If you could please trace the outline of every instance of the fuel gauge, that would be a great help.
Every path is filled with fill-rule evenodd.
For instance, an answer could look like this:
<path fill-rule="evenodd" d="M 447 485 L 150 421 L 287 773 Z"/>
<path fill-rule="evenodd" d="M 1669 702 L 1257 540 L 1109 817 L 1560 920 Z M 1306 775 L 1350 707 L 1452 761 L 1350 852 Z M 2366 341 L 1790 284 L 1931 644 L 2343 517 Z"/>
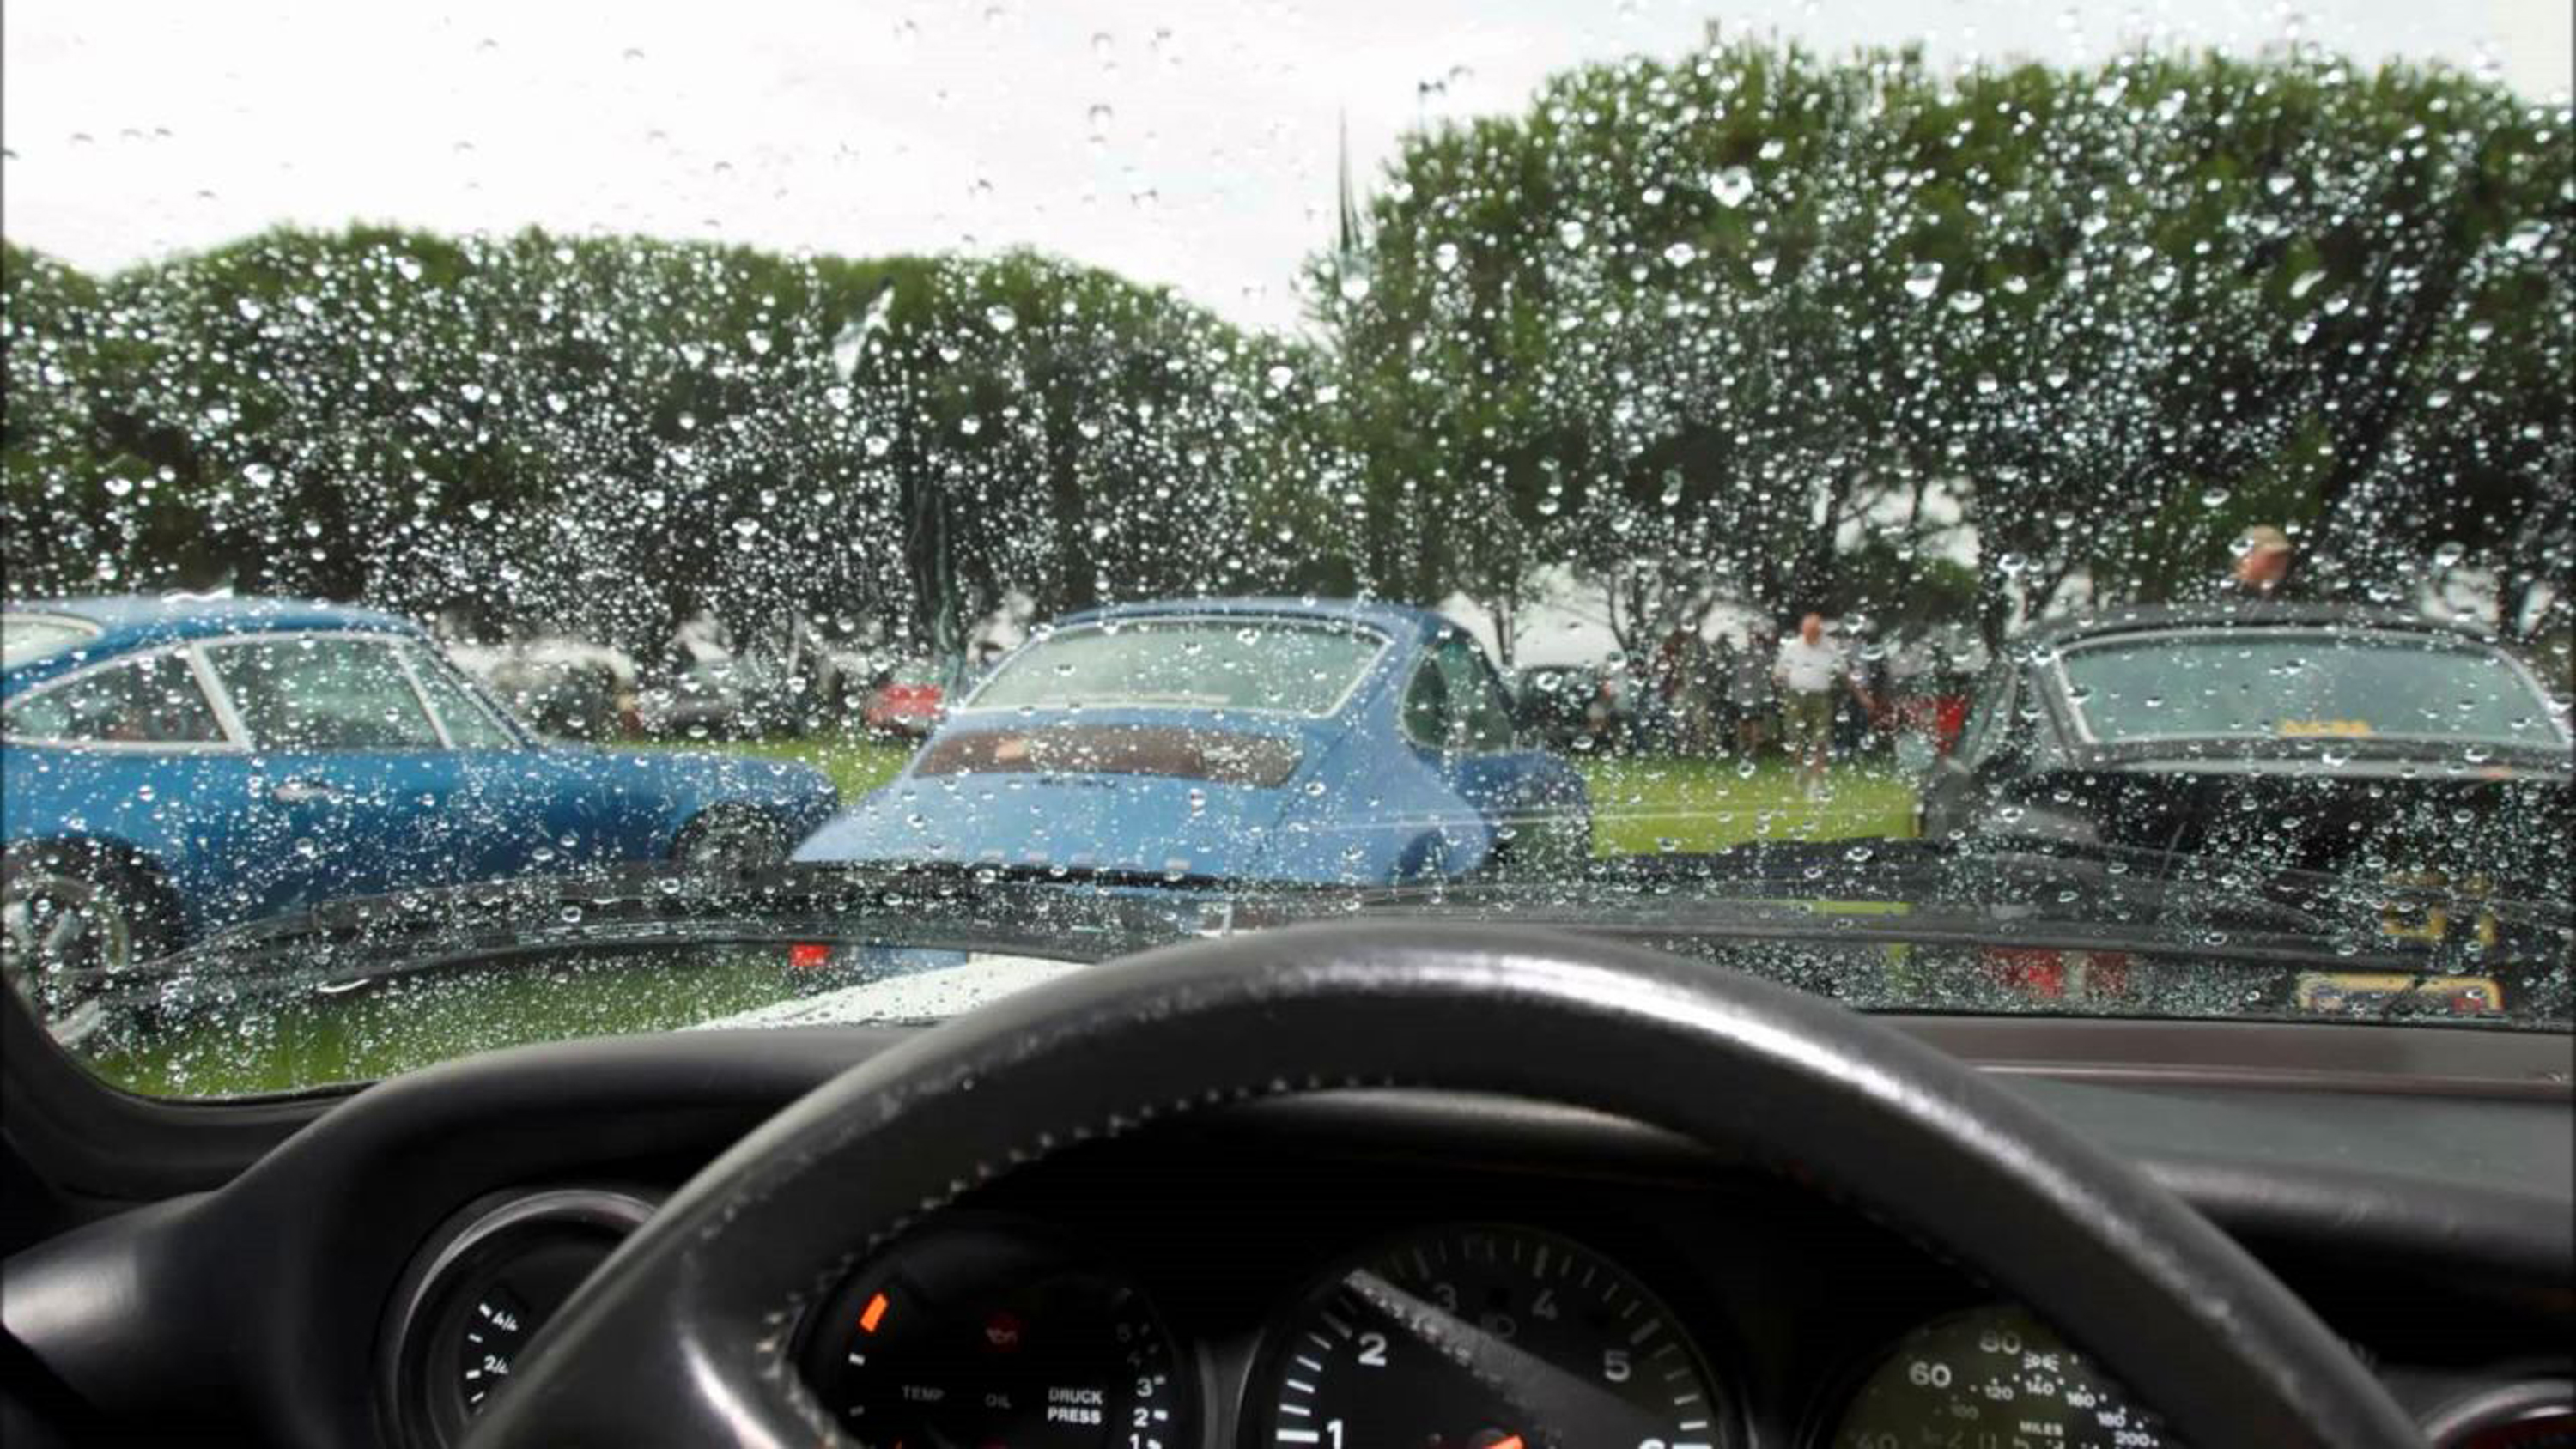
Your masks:
<path fill-rule="evenodd" d="M 477 1203 L 437 1235 L 396 1296 L 387 1400 L 395 1442 L 413 1449 L 440 1449 L 461 1439 L 467 1423 L 507 1386 L 533 1338 L 626 1236 L 650 1214 L 650 1204 L 624 1194 L 568 1188 L 506 1197 Z"/>

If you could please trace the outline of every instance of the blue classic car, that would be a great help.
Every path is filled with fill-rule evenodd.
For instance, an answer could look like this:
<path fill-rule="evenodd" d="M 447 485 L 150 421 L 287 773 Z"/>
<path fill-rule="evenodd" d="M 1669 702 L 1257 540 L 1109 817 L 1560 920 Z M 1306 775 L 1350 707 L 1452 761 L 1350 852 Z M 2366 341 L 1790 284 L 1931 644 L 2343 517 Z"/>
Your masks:
<path fill-rule="evenodd" d="M 10 605 L 0 616 L 0 821 L 6 821 L 6 947 L 13 975 L 43 968 L 52 998 L 76 998 L 83 973 L 114 971 L 211 930 L 334 898 L 524 874 L 532 869 L 606 861 L 777 859 L 835 809 L 838 796 L 825 776 L 801 765 L 672 753 L 618 753 L 538 740 L 475 689 L 412 623 L 385 613 L 292 601 L 218 598 L 100 598 Z"/>
<path fill-rule="evenodd" d="M 1522 738 L 1505 687 L 1475 641 L 1434 613 L 1373 603 L 1248 599 L 1137 604 L 1075 614 L 1042 631 L 1004 660 L 927 739 L 901 775 L 808 838 L 798 861 L 935 862 L 1147 880 L 1393 885 L 1589 855 L 1591 807 L 1582 778 L 1567 762 Z"/>

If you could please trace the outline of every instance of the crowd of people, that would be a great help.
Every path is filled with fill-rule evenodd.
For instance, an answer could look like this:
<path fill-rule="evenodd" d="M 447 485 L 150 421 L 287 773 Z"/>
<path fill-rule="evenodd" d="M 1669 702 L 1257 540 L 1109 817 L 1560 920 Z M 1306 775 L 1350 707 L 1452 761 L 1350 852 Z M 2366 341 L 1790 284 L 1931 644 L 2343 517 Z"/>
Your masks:
<path fill-rule="evenodd" d="M 1906 699 L 1961 692 L 1965 685 L 1939 649 L 1930 650 L 1919 677 L 1899 682 L 1888 650 L 1863 648 L 1820 614 L 1810 612 L 1786 633 L 1757 623 L 1739 641 L 1729 634 L 1710 641 L 1687 629 L 1669 633 L 1641 672 L 1627 713 L 1634 742 L 1681 756 L 1729 755 L 1750 760 L 1776 747 L 1797 766 L 1802 787 L 1816 791 L 1833 759 L 1886 750 L 1914 716 L 1899 707 Z"/>
<path fill-rule="evenodd" d="M 1808 612 L 1786 633 L 1757 620 L 1739 642 L 1725 634 L 1711 642 L 1693 630 L 1675 629 L 1664 638 L 1637 682 L 1642 686 L 1628 705 L 1630 743 L 1683 756 L 1731 755 L 1750 760 L 1775 746 L 1795 767 L 1801 787 L 1811 795 L 1821 790 L 1832 761 L 1891 750 L 1910 733 L 1935 750 L 1948 750 L 1964 721 L 1968 681 L 1953 658 L 1935 644 L 1900 675 L 1893 649 L 1866 647 L 1820 613 Z M 2279 602 L 2299 597 L 2293 574 L 2297 556 L 2292 538 L 2281 528 L 2258 524 L 2237 536 L 2228 573 L 2211 581 L 2201 597 L 2216 602 Z"/>

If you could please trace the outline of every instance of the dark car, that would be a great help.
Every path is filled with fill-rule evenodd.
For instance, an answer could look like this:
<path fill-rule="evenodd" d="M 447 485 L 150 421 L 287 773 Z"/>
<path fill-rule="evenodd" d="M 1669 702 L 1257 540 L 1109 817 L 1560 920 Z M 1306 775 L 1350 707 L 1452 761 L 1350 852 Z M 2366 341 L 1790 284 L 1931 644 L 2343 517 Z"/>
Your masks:
<path fill-rule="evenodd" d="M 1924 794 L 1922 828 L 1929 835 L 2180 852 L 2281 869 L 2366 872 L 2379 883 L 2466 885 L 2493 890 L 2559 888 L 2568 866 L 2571 773 L 2567 727 L 2532 674 L 2498 645 L 2465 628 L 2413 616 L 2332 606 L 2242 605 L 2231 608 L 2139 610 L 2036 630 L 1998 660 L 1980 682 L 1958 750 L 1940 761 Z"/>
<path fill-rule="evenodd" d="M 1554 748 L 1606 748 L 1616 742 L 1627 722 L 1627 710 L 1608 671 L 1589 665 L 1540 665 L 1525 667 L 1515 672 L 1513 693 L 1516 714 L 1524 728 Z"/>

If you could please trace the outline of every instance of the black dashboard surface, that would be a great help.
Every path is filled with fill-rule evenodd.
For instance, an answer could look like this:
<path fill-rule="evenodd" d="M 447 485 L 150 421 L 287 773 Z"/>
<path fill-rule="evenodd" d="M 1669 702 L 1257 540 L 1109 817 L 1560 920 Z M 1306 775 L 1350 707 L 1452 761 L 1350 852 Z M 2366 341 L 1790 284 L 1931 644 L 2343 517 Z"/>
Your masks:
<path fill-rule="evenodd" d="M 1541 1105 L 1403 1092 L 1347 1092 L 1260 1103 L 1081 1150 L 1000 1183 L 975 1205 L 1066 1234 L 1131 1273 L 1175 1324 L 1213 1409 L 1239 1397 L 1265 1328 L 1332 1263 L 1398 1230 L 1448 1223 L 1521 1223 L 1587 1244 L 1630 1268 L 1668 1300 L 1736 1395 L 1754 1444 L 1804 1444 L 1837 1387 L 1906 1326 L 1981 1298 L 1979 1286 L 1926 1251 L 1784 1179 L 1626 1122 Z M 652 1195 L 668 1190 L 772 1110 L 905 1034 L 885 1029 L 812 1029 L 573 1042 L 470 1059 L 371 1089 L 303 1121 L 223 1187 L 108 1216 L 11 1259 L 0 1299 L 10 1331 L 90 1401 L 194 1425 L 231 1423 L 273 1442 L 354 1446 L 378 1439 L 380 1327 L 397 1280 L 458 1206 L 491 1193 L 584 1183 Z M 2273 1027 L 1928 1019 L 1907 1027 L 1984 1066 L 2189 1199 L 2248 1244 L 2420 1408 L 2532 1374 L 2564 1377 L 2576 1324 L 2576 1166 L 2564 1040 L 2346 1026 Z"/>

